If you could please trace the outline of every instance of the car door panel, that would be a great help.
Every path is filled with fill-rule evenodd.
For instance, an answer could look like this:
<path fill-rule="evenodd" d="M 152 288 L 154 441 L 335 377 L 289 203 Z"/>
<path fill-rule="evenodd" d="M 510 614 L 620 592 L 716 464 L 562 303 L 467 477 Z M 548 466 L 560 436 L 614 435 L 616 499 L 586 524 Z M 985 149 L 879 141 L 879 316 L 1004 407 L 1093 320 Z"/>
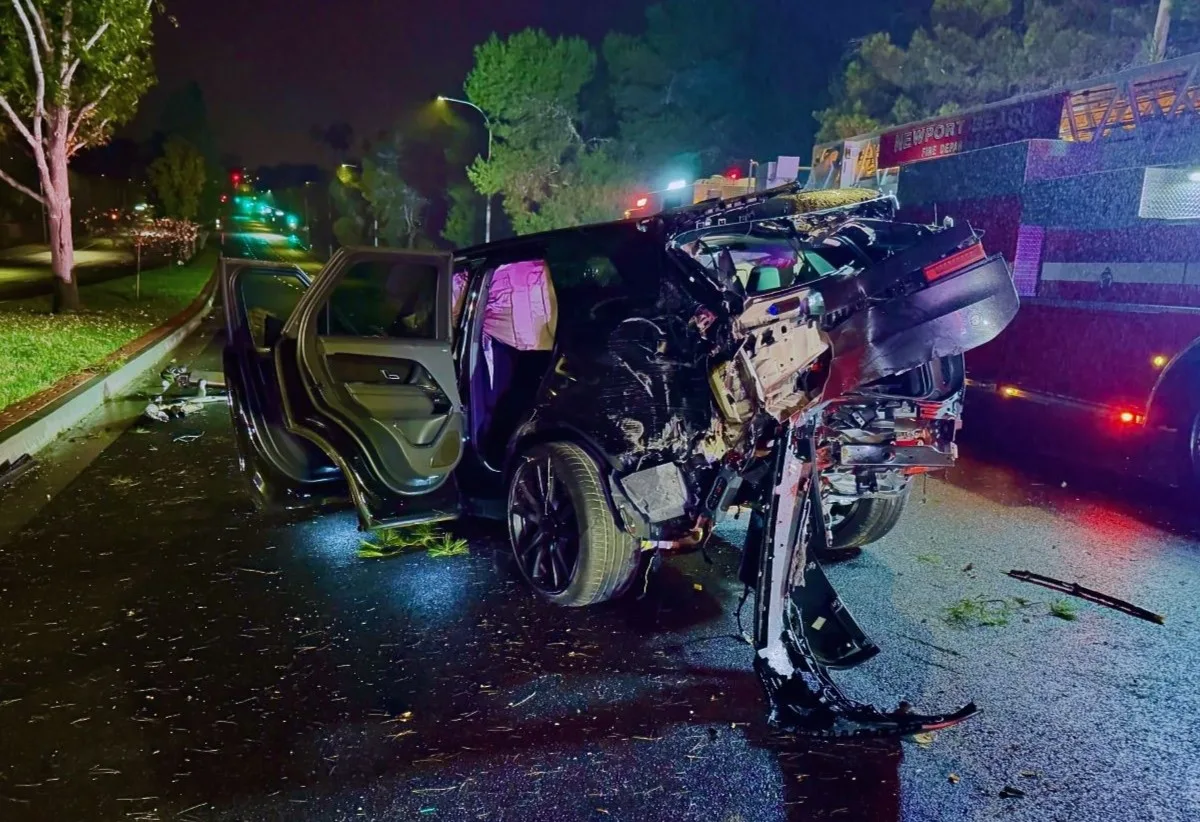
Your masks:
<path fill-rule="evenodd" d="M 281 383 L 289 398 L 289 419 L 293 428 L 306 431 L 345 462 L 351 483 L 358 486 L 364 525 L 390 524 L 397 515 L 407 521 L 419 516 L 424 499 L 431 517 L 444 518 L 453 507 L 446 500 L 456 496 L 451 476 L 465 449 L 465 425 L 450 341 L 450 255 L 362 249 L 339 252 L 283 329 L 287 345 L 276 352 Z M 391 288 L 434 306 L 418 325 L 430 338 L 403 338 L 408 318 L 399 316 L 390 323 L 388 302 Z M 434 283 L 437 293 L 422 296 L 417 290 Z M 350 295 L 338 306 L 338 288 Z M 373 292 L 382 277 L 387 288 Z M 361 332 L 356 336 L 346 334 L 347 329 Z M 329 319 L 340 312 L 342 320 Z"/>
<path fill-rule="evenodd" d="M 223 258 L 221 264 L 221 286 L 226 328 L 223 362 L 228 397 L 242 470 L 254 490 L 257 504 L 268 509 L 289 509 L 344 504 L 347 494 L 342 475 L 326 455 L 311 443 L 288 430 L 269 344 L 272 328 L 281 329 L 310 284 L 304 272 L 289 264 L 252 260 Z"/>

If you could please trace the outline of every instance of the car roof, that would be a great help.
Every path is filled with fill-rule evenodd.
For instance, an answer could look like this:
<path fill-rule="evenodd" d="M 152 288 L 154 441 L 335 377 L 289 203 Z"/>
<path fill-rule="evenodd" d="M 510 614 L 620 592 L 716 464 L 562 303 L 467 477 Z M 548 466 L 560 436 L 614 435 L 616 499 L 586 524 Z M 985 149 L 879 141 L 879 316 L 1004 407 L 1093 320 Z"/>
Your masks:
<path fill-rule="evenodd" d="M 600 233 L 615 230 L 636 228 L 639 223 L 644 222 L 647 218 L 638 218 L 590 224 L 551 230 L 534 234 L 522 235 L 455 250 L 455 257 L 469 257 L 484 253 L 491 254 L 521 247 L 571 235 Z"/>

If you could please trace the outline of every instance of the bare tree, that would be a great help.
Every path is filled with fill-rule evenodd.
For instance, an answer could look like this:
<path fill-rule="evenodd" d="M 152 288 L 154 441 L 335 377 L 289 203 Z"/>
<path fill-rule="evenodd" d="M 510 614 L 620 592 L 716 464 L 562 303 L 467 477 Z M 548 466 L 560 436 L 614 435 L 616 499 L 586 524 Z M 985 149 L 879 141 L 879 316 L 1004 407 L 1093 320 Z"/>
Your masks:
<path fill-rule="evenodd" d="M 78 287 L 73 275 L 74 258 L 68 166 L 72 157 L 83 148 L 102 144 L 110 138 L 113 128 L 133 116 L 139 97 L 154 81 L 150 49 L 152 42 L 151 24 L 155 0 L 0 0 L 12 8 L 0 12 L 0 108 L 7 117 L 6 125 L 27 143 L 36 165 L 40 191 L 18 180 L 0 167 L 0 180 L 46 206 L 49 218 L 52 269 L 55 276 L 55 311 L 73 310 L 79 307 Z"/>

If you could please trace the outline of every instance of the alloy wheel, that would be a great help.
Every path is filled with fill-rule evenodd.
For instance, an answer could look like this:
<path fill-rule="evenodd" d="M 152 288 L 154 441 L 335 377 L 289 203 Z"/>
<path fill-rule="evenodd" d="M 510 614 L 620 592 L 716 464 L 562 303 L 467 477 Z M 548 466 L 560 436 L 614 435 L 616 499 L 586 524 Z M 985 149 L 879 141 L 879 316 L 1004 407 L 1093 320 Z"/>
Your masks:
<path fill-rule="evenodd" d="M 526 458 L 516 470 L 509 492 L 509 520 L 510 538 L 517 564 L 526 580 L 541 593 L 555 595 L 564 592 L 574 578 L 579 558 L 580 539 L 578 518 L 565 483 L 556 476 L 552 456 L 546 454 Z"/>

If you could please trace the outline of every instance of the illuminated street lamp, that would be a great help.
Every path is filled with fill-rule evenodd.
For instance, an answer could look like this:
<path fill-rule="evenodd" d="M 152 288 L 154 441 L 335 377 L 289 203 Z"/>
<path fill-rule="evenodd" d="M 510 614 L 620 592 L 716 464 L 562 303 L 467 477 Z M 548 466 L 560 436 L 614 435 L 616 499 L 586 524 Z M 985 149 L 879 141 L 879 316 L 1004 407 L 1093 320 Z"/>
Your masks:
<path fill-rule="evenodd" d="M 674 191 L 681 190 L 686 187 L 687 183 L 686 179 L 677 179 L 669 182 L 667 186 L 667 191 Z"/>
<path fill-rule="evenodd" d="M 379 237 L 378 218 L 377 215 L 373 217 L 373 245 L 378 248 L 379 245 Z M 348 163 L 341 163 L 340 168 L 350 168 L 355 169 L 361 172 L 362 170 L 360 166 Z"/>
<path fill-rule="evenodd" d="M 488 144 L 486 160 L 490 163 L 493 141 L 493 135 L 492 124 L 486 113 L 478 106 L 470 101 L 438 95 L 436 99 L 441 103 L 451 103 L 469 107 L 477 111 L 483 117 L 488 136 Z M 492 198 L 489 193 L 485 198 L 485 243 L 490 243 L 491 216 L 492 212 Z"/>

